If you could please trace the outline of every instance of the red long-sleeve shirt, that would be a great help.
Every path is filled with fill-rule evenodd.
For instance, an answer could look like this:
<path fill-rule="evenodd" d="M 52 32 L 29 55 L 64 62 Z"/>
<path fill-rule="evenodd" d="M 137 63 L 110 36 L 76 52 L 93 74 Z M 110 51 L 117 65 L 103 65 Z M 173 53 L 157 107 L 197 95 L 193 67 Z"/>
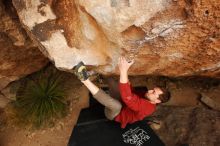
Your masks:
<path fill-rule="evenodd" d="M 121 98 L 124 104 L 122 108 L 120 113 L 115 117 L 115 121 L 120 122 L 121 124 L 121 128 L 125 128 L 128 123 L 133 123 L 137 121 L 142 120 L 147 116 L 152 114 L 155 111 L 156 105 L 151 103 L 147 100 L 141 97 L 133 92 L 130 83 L 119 83 L 119 89 L 121 96 Z"/>

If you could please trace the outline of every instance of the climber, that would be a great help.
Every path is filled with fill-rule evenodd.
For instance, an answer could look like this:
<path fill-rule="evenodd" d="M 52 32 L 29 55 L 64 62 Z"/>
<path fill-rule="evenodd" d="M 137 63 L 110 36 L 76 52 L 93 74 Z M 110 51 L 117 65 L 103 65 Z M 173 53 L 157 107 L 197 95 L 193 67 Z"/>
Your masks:
<path fill-rule="evenodd" d="M 156 104 L 163 103 L 168 101 L 170 97 L 170 93 L 164 88 L 160 87 L 155 87 L 154 89 L 146 91 L 145 93 L 141 95 L 135 92 L 132 87 L 131 84 L 128 79 L 128 70 L 130 67 L 134 62 L 134 60 L 133 60 L 129 62 L 126 61 L 125 57 L 120 57 L 118 61 L 118 65 L 120 73 L 120 80 L 118 84 L 119 91 L 120 93 L 121 99 L 114 98 L 105 92 L 90 81 L 88 75 L 85 65 L 81 62 L 75 67 L 74 68 L 74 73 L 89 90 L 92 94 L 95 99 L 103 105 L 105 106 L 105 116 L 110 120 L 114 120 L 120 123 L 121 124 L 121 128 L 125 128 L 128 123 L 133 123 L 137 121 L 142 120 L 146 117 L 150 115 L 155 111 L 156 105 Z"/>

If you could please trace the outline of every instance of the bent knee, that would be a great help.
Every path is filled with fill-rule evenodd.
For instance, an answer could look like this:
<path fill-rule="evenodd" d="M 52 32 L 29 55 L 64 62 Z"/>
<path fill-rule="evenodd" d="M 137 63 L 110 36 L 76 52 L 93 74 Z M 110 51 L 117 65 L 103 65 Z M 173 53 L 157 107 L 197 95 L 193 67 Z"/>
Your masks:
<path fill-rule="evenodd" d="M 111 109 L 105 108 L 105 116 L 108 117 L 106 118 L 110 120 L 114 120 L 114 118 L 120 113 L 122 106 L 120 105 L 117 106 L 116 105 L 114 109 Z"/>

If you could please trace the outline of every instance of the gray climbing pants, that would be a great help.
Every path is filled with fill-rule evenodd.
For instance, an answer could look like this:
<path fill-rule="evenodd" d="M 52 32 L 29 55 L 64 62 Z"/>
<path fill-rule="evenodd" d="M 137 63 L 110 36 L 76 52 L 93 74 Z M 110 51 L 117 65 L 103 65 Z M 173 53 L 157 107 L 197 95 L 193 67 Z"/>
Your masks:
<path fill-rule="evenodd" d="M 98 102 L 105 106 L 105 110 L 104 111 L 105 115 L 109 120 L 113 120 L 120 112 L 122 107 L 122 105 L 119 98 L 120 98 L 120 94 L 118 88 L 118 83 L 114 81 L 114 80 L 110 78 L 110 79 L 106 80 L 108 81 L 109 89 L 110 94 L 105 93 L 102 89 L 98 89 L 100 90 L 95 94 L 93 96 Z M 114 99 L 113 97 L 114 95 Z"/>

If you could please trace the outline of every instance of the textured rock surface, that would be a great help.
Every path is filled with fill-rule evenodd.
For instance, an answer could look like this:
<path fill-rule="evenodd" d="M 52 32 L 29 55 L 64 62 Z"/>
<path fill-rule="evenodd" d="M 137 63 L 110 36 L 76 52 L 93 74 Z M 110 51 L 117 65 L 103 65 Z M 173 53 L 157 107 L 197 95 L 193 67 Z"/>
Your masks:
<path fill-rule="evenodd" d="M 52 60 L 58 68 L 65 70 L 71 69 L 77 63 L 81 60 L 90 65 L 101 73 L 108 74 L 117 73 L 116 65 L 118 56 L 122 54 L 129 59 L 135 58 L 136 62 L 129 72 L 134 75 L 148 74 L 174 76 L 201 75 L 205 75 L 219 77 L 220 69 L 220 1 L 218 0 L 157 0 L 145 0 L 141 1 L 129 0 L 95 0 L 91 1 L 85 0 L 64 0 L 60 1 L 50 0 L 12 0 L 21 21 L 26 30 L 30 33 L 31 38 L 35 40 L 40 47 L 42 52 Z"/>
<path fill-rule="evenodd" d="M 0 108 L 4 108 L 10 101 L 9 99 L 4 97 L 4 96 L 0 94 Z"/>
<path fill-rule="evenodd" d="M 169 107 L 163 107 L 163 106 L 159 108 L 155 114 L 155 116 L 163 122 L 160 129 L 154 131 L 157 133 L 167 146 L 180 146 L 184 145 L 197 146 L 218 146 L 220 142 L 219 138 L 220 134 L 220 112 L 209 110 L 205 108 L 197 107 L 199 108 L 191 108 Z"/>
<path fill-rule="evenodd" d="M 220 132 L 219 134 L 220 126 L 220 113 L 218 112 L 199 107 L 195 108 L 190 108 L 170 107 L 163 106 L 159 108 L 155 116 L 163 122 L 160 129 L 155 131 L 165 143 L 166 145 L 171 146 L 191 145 L 194 146 L 215 146 L 219 145 L 220 141 L 219 140 Z"/>
<path fill-rule="evenodd" d="M 220 86 L 214 88 L 212 88 L 207 91 L 203 92 L 202 94 L 201 101 L 209 107 L 215 110 L 219 110 L 220 112 L 220 97 L 219 99 L 220 93 Z"/>
<path fill-rule="evenodd" d="M 11 2 L 7 0 L 2 1 L 2 0 L 0 2 L 0 90 L 4 88 L 6 86 L 11 82 L 20 78 L 26 75 L 36 71 L 43 67 L 48 61 L 48 60 L 30 40 L 26 34 L 25 30 L 22 27 L 20 23 L 16 12 Z"/>

